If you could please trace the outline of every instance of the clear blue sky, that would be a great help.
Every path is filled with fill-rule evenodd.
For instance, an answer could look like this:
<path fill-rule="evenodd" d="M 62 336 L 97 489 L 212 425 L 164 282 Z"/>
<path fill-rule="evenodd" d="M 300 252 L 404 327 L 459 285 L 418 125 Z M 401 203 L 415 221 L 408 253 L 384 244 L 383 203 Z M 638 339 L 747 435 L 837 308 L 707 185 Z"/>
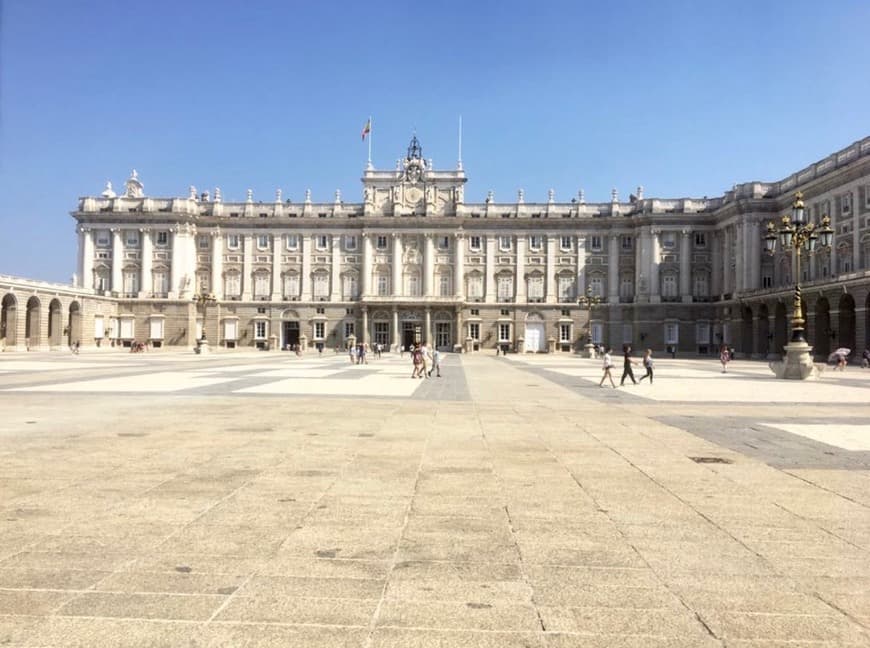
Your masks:
<path fill-rule="evenodd" d="M 374 115 L 374 166 L 392 169 L 416 127 L 425 154 L 441 168 L 455 165 L 458 115 L 464 116 L 463 159 L 469 179 L 466 201 L 482 201 L 491 188 L 497 201 L 513 201 L 521 186 L 528 201 L 545 200 L 549 187 L 565 202 L 583 187 L 588 201 L 608 201 L 612 186 L 625 198 L 641 183 L 647 197 L 717 196 L 736 182 L 779 179 L 870 133 L 870 4 L 864 1 L 596 2 L 461 1 L 415 2 L 150 1 L 145 2 L 4 0 L 0 37 L 0 273 L 65 282 L 75 270 L 76 244 L 72 211 L 80 195 L 98 195 L 109 178 L 117 189 L 135 166 L 150 196 L 185 196 L 191 183 L 201 191 L 221 186 L 225 200 L 243 200 L 248 187 L 257 200 L 272 200 L 277 186 L 296 201 L 311 187 L 314 200 L 330 201 L 338 187 L 347 201 L 361 200 L 360 176 L 367 156 L 359 134 L 368 114 Z"/>

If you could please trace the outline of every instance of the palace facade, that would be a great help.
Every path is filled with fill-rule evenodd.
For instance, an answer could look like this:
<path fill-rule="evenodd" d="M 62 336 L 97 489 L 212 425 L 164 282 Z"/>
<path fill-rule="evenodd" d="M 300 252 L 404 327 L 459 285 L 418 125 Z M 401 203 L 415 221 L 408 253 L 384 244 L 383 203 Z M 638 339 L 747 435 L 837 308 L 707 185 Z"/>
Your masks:
<path fill-rule="evenodd" d="M 286 201 L 278 189 L 273 200 L 257 202 L 249 189 L 245 202 L 224 202 L 220 189 L 173 199 L 148 196 L 135 170 L 118 196 L 109 185 L 101 195 L 81 198 L 74 213 L 78 236 L 78 267 L 73 286 L 61 286 L 0 276 L 0 344 L 7 349 L 43 349 L 100 345 L 193 346 L 201 336 L 224 348 L 339 347 L 352 340 L 383 344 L 387 349 L 428 339 L 441 349 L 474 351 L 506 344 L 515 351 L 576 351 L 589 341 L 706 355 L 725 342 L 747 357 L 775 356 L 787 341 L 793 283 L 793 253 L 765 253 L 766 224 L 789 213 L 796 191 L 802 191 L 811 219 L 830 214 L 835 232 L 834 245 L 801 262 L 808 339 L 820 356 L 839 346 L 861 349 L 870 344 L 867 320 L 870 280 L 870 136 L 777 182 L 746 182 L 715 198 L 646 198 L 641 187 L 626 202 L 614 190 L 608 203 L 586 202 L 583 190 L 566 202 L 557 202 L 552 190 L 544 202 L 527 202 L 521 189 L 513 202 L 497 202 L 491 192 L 483 203 L 465 202 L 466 175 L 461 163 L 451 170 L 436 170 L 415 138 L 393 170 L 364 169 L 362 202 L 348 203 L 337 192 L 332 202 Z"/>

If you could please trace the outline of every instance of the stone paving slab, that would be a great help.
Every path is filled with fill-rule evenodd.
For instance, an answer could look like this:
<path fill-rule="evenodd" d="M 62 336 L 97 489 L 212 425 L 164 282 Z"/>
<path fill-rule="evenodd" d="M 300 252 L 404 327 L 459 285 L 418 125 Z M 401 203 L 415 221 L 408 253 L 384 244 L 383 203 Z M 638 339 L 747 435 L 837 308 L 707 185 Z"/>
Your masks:
<path fill-rule="evenodd" d="M 86 358 L 92 366 L 71 370 L 78 358 L 26 357 L 0 376 L 0 646 L 173 646 L 536 647 L 806 647 L 870 645 L 870 475 L 859 449 L 841 442 L 870 416 L 870 407 L 853 392 L 867 393 L 863 374 L 846 375 L 841 404 L 795 401 L 793 385 L 767 378 L 748 362 L 742 378 L 771 392 L 769 401 L 743 405 L 706 397 L 719 388 L 705 361 L 661 362 L 663 376 L 695 385 L 690 402 L 648 399 L 632 389 L 600 390 L 582 361 L 564 357 L 449 356 L 442 379 L 410 380 L 409 360 L 385 357 L 358 369 L 339 356 L 297 358 L 288 354 L 215 354 L 201 362 L 166 352 L 131 356 L 107 353 Z M 369 394 L 361 385 L 374 376 L 411 385 L 410 395 Z M 310 393 L 239 394 L 239 390 L 286 381 L 309 383 Z M 121 380 L 131 391 L 66 392 L 53 386 Z M 791 425 L 823 425 L 836 409 L 836 426 L 808 438 Z M 199 376 L 221 380 L 206 387 L 180 388 Z M 758 443 L 745 444 L 748 428 Z"/>

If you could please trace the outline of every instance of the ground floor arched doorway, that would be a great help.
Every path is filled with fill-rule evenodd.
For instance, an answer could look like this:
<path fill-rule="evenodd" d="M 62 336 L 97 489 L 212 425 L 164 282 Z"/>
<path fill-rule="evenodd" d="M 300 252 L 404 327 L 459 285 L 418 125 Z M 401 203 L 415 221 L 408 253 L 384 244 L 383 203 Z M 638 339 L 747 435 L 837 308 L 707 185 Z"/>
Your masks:
<path fill-rule="evenodd" d="M 772 353 L 779 355 L 784 354 L 784 348 L 787 342 L 787 316 L 785 304 L 780 302 L 775 306 L 774 323 L 774 333 Z"/>
<path fill-rule="evenodd" d="M 442 351 L 452 351 L 454 343 L 453 326 L 453 321 L 449 313 L 443 312 L 438 312 L 434 314 L 433 328 L 434 340 L 435 348 Z"/>
<path fill-rule="evenodd" d="M 0 349 L 14 347 L 17 343 L 17 300 L 13 294 L 6 294 L 0 302 Z"/>
<path fill-rule="evenodd" d="M 750 306 L 743 306 L 741 316 L 741 330 L 740 349 L 744 356 L 748 358 L 753 354 L 753 313 Z"/>
<path fill-rule="evenodd" d="M 48 332 L 48 337 L 51 348 L 58 349 L 62 345 L 63 339 L 63 318 L 62 305 L 58 299 L 53 299 L 49 305 Z"/>
<path fill-rule="evenodd" d="M 525 324 L 523 350 L 525 352 L 543 352 L 547 350 L 547 344 L 545 327 L 545 323 L 542 317 L 537 313 L 529 313 L 526 318 Z"/>
<path fill-rule="evenodd" d="M 765 358 L 770 351 L 772 336 L 770 332 L 769 312 L 766 304 L 761 304 L 758 311 L 757 337 L 756 346 L 757 352 L 761 358 Z"/>
<path fill-rule="evenodd" d="M 282 313 L 281 322 L 280 341 L 281 349 L 287 349 L 294 348 L 300 344 L 300 340 L 301 332 L 299 316 L 297 312 L 293 310 L 286 310 Z"/>
<path fill-rule="evenodd" d="M 69 308 L 67 328 L 67 344 L 71 347 L 81 343 L 82 337 L 82 314 L 80 305 L 76 300 L 70 304 Z"/>
<path fill-rule="evenodd" d="M 838 305 L 838 337 L 837 335 L 838 347 L 849 348 L 854 353 L 857 351 L 856 346 L 856 323 L 855 300 L 850 294 L 846 293 L 841 296 Z M 856 354 L 860 357 L 860 351 Z"/>
<path fill-rule="evenodd" d="M 40 330 L 41 322 L 40 311 L 41 305 L 38 297 L 32 297 L 27 300 L 26 309 L 25 336 L 28 350 L 39 347 L 41 341 Z"/>

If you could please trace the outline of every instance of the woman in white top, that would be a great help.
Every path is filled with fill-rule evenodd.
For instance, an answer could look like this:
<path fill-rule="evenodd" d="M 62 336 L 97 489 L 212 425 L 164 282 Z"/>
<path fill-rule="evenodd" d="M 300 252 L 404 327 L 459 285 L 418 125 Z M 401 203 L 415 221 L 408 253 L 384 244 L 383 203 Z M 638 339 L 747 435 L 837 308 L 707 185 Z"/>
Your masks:
<path fill-rule="evenodd" d="M 604 373 L 599 386 L 603 387 L 605 379 L 609 379 L 613 388 L 617 388 L 611 374 L 613 366 L 611 352 L 612 354 L 612 349 L 607 346 L 603 360 L 603 369 Z"/>

